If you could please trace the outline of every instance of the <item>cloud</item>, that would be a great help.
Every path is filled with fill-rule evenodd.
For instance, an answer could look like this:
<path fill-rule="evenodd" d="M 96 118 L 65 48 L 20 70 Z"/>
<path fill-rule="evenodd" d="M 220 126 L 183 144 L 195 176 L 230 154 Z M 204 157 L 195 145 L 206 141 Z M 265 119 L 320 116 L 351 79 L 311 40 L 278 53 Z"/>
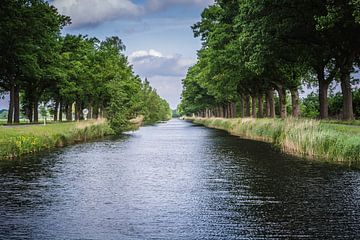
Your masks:
<path fill-rule="evenodd" d="M 198 6 L 206 6 L 211 4 L 215 1 L 211 0 L 165 0 L 148 0 L 146 5 L 146 9 L 149 11 L 155 11 L 165 9 L 172 6 L 176 5 L 191 6 L 197 5 Z"/>
<path fill-rule="evenodd" d="M 169 55 L 165 55 L 158 51 L 151 49 L 147 51 L 145 50 L 136 51 L 129 55 L 129 61 L 133 66 L 136 73 L 143 77 L 162 76 L 185 76 L 186 72 L 189 67 L 195 63 L 195 59 L 189 58 L 184 58 L 181 54 Z"/>
<path fill-rule="evenodd" d="M 143 78 L 147 78 L 151 84 L 163 98 L 165 98 L 170 104 L 172 108 L 175 108 L 179 102 L 182 89 L 182 85 L 181 80 L 185 77 L 187 70 L 191 65 L 195 64 L 196 60 L 191 58 L 186 58 L 179 54 L 167 55 L 153 49 L 148 50 L 141 50 L 131 53 L 129 57 L 129 61 L 133 66 L 135 73 Z"/>
<path fill-rule="evenodd" d="M 143 7 L 135 4 L 130 0 L 55 0 L 50 3 L 58 9 L 60 13 L 71 17 L 73 27 L 80 27 L 86 25 L 95 25 L 102 22 L 110 20 L 115 20 L 124 17 L 135 17 L 139 16 L 144 13 Z"/>
<path fill-rule="evenodd" d="M 72 21 L 71 27 L 76 28 L 91 25 L 96 25 L 108 21 L 129 18 L 138 18 L 147 14 L 156 12 L 175 6 L 205 6 L 213 3 L 213 0 L 147 0 L 147 2 L 142 4 L 136 4 L 131 0 L 54 0 L 49 2 L 58 9 L 60 13 L 71 17 Z"/>

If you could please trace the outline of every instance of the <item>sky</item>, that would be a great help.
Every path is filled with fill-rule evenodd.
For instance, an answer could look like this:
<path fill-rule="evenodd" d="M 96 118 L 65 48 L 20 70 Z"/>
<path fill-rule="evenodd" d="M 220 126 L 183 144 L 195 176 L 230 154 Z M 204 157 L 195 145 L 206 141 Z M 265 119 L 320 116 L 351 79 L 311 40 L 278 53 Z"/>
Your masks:
<path fill-rule="evenodd" d="M 135 73 L 143 79 L 147 78 L 151 84 L 157 91 L 161 97 L 165 98 L 174 110 L 179 103 L 182 89 L 181 81 L 185 76 L 188 68 L 196 62 L 196 52 L 201 46 L 200 40 L 193 37 L 191 26 L 200 20 L 200 15 L 204 8 L 213 2 L 212 0 L 54 0 L 50 2 L 58 9 L 59 13 L 72 17 L 72 24 L 64 28 L 63 33 L 76 34 L 82 34 L 98 38 L 102 40 L 110 36 L 119 36 L 126 46 L 126 53 Z"/>
<path fill-rule="evenodd" d="M 60 13 L 71 17 L 73 23 L 63 29 L 62 34 L 83 34 L 103 40 L 107 37 L 114 36 L 120 37 L 126 46 L 125 53 L 128 57 L 130 63 L 133 67 L 135 73 L 143 79 L 147 78 L 153 87 L 157 90 L 158 94 L 169 102 L 171 108 L 175 109 L 179 103 L 182 89 L 181 81 L 185 76 L 188 68 L 196 62 L 196 54 L 201 46 L 200 39 L 195 39 L 191 30 L 191 26 L 200 20 L 200 15 L 204 8 L 213 3 L 213 0 L 49 0 L 50 4 L 54 5 Z M 0 101 L 0 109 L 7 108 L 7 99 Z"/>

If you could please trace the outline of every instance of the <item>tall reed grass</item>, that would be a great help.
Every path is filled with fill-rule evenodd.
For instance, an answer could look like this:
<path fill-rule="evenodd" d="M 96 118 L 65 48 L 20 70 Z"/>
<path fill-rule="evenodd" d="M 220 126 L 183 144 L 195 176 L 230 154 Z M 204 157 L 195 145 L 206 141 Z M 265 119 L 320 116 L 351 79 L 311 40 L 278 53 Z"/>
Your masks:
<path fill-rule="evenodd" d="M 40 125 L 7 127 L 0 127 L 0 159 L 9 159 L 57 147 L 61 147 L 75 143 L 88 141 L 89 140 L 100 138 L 113 133 L 113 132 L 107 123 L 103 120 L 96 121 L 90 121 L 75 123 L 71 123 L 51 124 L 44 126 Z"/>
<path fill-rule="evenodd" d="M 279 148 L 286 152 L 298 155 L 309 157 L 315 159 L 320 159 L 328 161 L 345 163 L 349 165 L 360 165 L 360 128 L 352 126 L 342 126 L 334 124 L 324 123 L 316 120 L 302 119 L 293 119 L 291 118 L 283 120 L 279 119 L 252 119 L 248 118 L 240 119 L 225 119 L 213 118 L 209 119 L 199 118 L 194 119 L 189 119 L 196 123 L 204 125 L 208 127 L 225 130 L 232 134 L 248 138 L 270 142 Z"/>

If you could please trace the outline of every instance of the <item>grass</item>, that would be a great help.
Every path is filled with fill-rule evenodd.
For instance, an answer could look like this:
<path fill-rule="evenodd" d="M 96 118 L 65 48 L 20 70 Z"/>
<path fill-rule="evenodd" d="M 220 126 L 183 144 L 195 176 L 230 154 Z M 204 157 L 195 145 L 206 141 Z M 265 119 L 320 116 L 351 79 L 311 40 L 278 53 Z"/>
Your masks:
<path fill-rule="evenodd" d="M 286 152 L 315 159 L 320 159 L 333 162 L 339 162 L 351 165 L 360 165 L 360 128 L 352 126 L 340 125 L 313 120 L 303 119 L 294 119 L 290 118 L 285 120 L 277 119 L 252 119 L 248 118 L 240 119 L 223 119 L 215 118 L 209 119 L 198 118 L 190 120 L 208 127 L 226 130 L 232 134 L 248 138 L 270 142 L 279 148 Z"/>
<path fill-rule="evenodd" d="M 0 126 L 0 159 L 6 159 L 13 158 L 57 147 L 61 147 L 72 144 L 102 137 L 113 133 L 105 120 L 92 120 L 90 121 L 74 123 L 76 122 L 43 125 L 10 126 L 12 127 L 4 126 Z"/>
<path fill-rule="evenodd" d="M 336 124 L 345 125 L 360 126 L 360 120 L 347 121 L 335 120 L 322 120 L 322 123 Z"/>

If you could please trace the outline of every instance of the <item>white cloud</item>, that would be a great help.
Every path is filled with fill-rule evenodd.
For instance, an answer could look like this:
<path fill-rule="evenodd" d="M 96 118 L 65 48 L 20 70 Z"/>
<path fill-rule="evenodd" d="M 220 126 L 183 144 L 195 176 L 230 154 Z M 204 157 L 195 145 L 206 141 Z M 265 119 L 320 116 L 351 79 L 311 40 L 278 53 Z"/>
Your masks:
<path fill-rule="evenodd" d="M 173 5 L 177 5 L 194 6 L 192 5 L 204 6 L 212 4 L 215 1 L 211 0 L 165 0 L 148 0 L 146 5 L 146 9 L 149 11 L 154 11 L 163 9 L 169 7 Z"/>
<path fill-rule="evenodd" d="M 129 61 L 133 66 L 135 73 L 139 75 L 143 78 L 147 78 L 153 87 L 157 90 L 159 94 L 169 102 L 172 108 L 176 108 L 176 107 L 179 102 L 182 89 L 182 85 L 181 80 L 185 77 L 187 70 L 191 65 L 195 64 L 196 60 L 191 58 L 186 58 L 179 54 L 167 55 L 153 49 L 148 50 L 141 50 L 131 53 L 129 57 Z"/>
<path fill-rule="evenodd" d="M 213 0 L 149 0 L 144 4 L 136 4 L 131 0 L 54 0 L 50 2 L 58 9 L 60 13 L 71 17 L 72 21 L 72 27 L 80 27 L 88 25 L 95 25 L 103 22 L 125 18 L 136 18 L 144 15 L 148 13 L 156 12 L 176 5 L 189 6 L 205 6 L 213 3 Z"/>
<path fill-rule="evenodd" d="M 189 67 L 195 63 L 195 59 L 189 58 L 184 58 L 181 54 L 169 55 L 165 55 L 158 51 L 151 49 L 147 51 L 143 50 L 137 51 L 130 54 L 129 59 L 130 63 L 134 66 L 134 69 L 136 73 L 143 77 L 160 76 L 185 76 L 186 72 Z"/>
<path fill-rule="evenodd" d="M 72 21 L 72 26 L 77 27 L 85 25 L 97 24 L 104 21 L 113 20 L 118 19 L 122 17 L 136 17 L 144 13 L 143 7 L 135 4 L 130 0 L 55 0 L 51 3 L 59 10 L 60 13 L 71 17 Z"/>

